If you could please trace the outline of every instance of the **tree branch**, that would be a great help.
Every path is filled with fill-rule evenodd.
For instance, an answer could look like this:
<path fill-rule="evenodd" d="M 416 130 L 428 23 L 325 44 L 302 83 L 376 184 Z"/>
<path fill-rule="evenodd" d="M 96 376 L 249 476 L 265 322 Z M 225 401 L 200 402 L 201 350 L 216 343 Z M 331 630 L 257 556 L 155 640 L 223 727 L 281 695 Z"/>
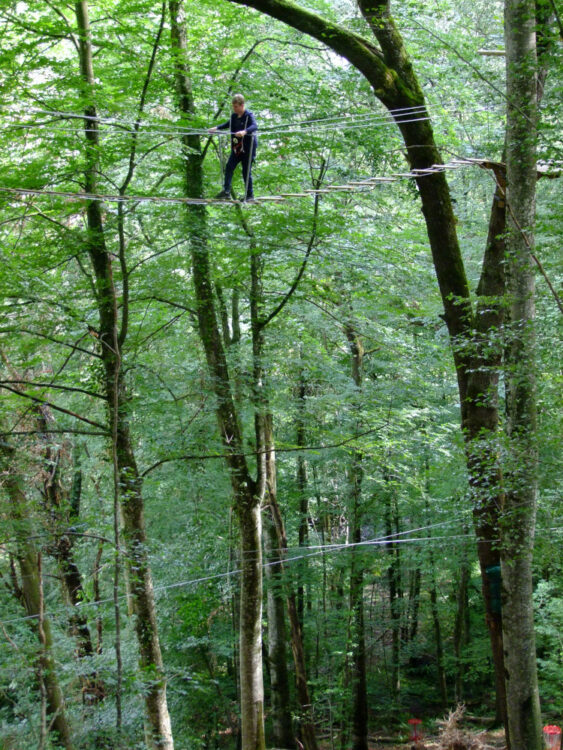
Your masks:
<path fill-rule="evenodd" d="M 169 462 L 178 461 L 229 459 L 234 456 L 243 457 L 254 457 L 264 454 L 268 454 L 272 452 L 272 448 L 270 447 L 262 451 L 254 451 L 246 453 L 238 453 L 226 454 L 222 453 L 212 454 L 189 454 L 162 459 L 151 466 L 140 474 L 144 477 L 155 469 Z M 376 427 L 343 440 L 332 444 L 312 446 L 300 446 L 284 448 L 276 447 L 276 454 L 286 453 L 326 450 L 345 446 L 360 438 L 377 431 L 381 427 Z"/>
<path fill-rule="evenodd" d="M 271 321 L 274 317 L 278 315 L 288 302 L 296 290 L 306 268 L 310 254 L 315 244 L 317 236 L 317 225 L 319 201 L 320 197 L 318 193 L 315 196 L 312 233 L 310 237 L 305 255 L 300 268 L 290 288 L 285 296 L 277 306 L 265 319 L 258 322 L 259 328 L 265 328 Z M 324 172 L 325 164 L 323 164 L 322 173 L 318 181 L 320 185 Z"/>
<path fill-rule="evenodd" d="M 0 380 L 0 387 L 3 385 L 26 385 L 31 387 L 48 388 L 46 389 L 52 388 L 72 392 L 79 392 L 105 401 L 107 399 L 101 394 L 80 388 L 51 383 L 42 383 L 24 380 Z"/>
<path fill-rule="evenodd" d="M 28 399 L 36 403 L 47 405 L 53 409 L 60 412 L 104 430 L 105 434 L 109 434 L 103 425 L 64 408 L 56 405 L 46 399 L 45 399 L 25 393 L 15 388 L 11 388 L 11 387 L 0 382 L 0 388 L 3 388 L 17 395 Z"/>
<path fill-rule="evenodd" d="M 361 36 L 325 19 L 314 13 L 298 6 L 289 0 L 229 0 L 236 4 L 248 6 L 279 20 L 308 35 L 313 37 L 346 59 L 362 72 L 374 87 L 386 92 L 392 96 L 397 94 L 396 85 L 396 76 L 383 61 L 381 51 L 370 42 Z"/>
<path fill-rule="evenodd" d="M 39 338 L 43 338 L 54 343 L 58 344 L 89 355 L 96 358 L 101 359 L 101 355 L 97 354 L 97 353 L 55 338 L 51 336 L 28 329 L 20 328 L 0 328 L 0 334 L 9 333 L 26 333 L 33 336 L 37 336 Z"/>

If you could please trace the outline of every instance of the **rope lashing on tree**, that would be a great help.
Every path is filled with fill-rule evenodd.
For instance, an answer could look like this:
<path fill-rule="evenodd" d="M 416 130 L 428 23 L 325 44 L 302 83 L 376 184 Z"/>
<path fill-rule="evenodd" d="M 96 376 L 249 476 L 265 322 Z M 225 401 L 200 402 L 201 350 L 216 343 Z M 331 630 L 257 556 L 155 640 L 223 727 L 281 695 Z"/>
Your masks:
<path fill-rule="evenodd" d="M 480 166 L 490 163 L 487 159 L 454 159 L 445 164 L 434 164 L 427 168 L 415 169 L 407 172 L 393 173 L 387 176 L 375 176 L 359 181 L 353 181 L 339 185 L 330 185 L 323 188 L 311 188 L 300 192 L 282 193 L 276 195 L 260 196 L 254 199 L 256 203 L 277 202 L 282 202 L 288 199 L 330 194 L 334 192 L 366 192 L 383 183 L 392 183 L 404 179 L 416 179 L 433 175 L 439 172 L 458 169 L 467 166 Z M 104 194 L 82 193 L 67 191 L 0 186 L 0 192 L 13 195 L 22 196 L 28 195 L 41 197 L 45 196 L 65 199 L 71 201 L 99 201 L 121 203 L 140 203 L 145 202 L 168 203 L 195 205 L 205 205 L 238 204 L 242 202 L 232 199 L 220 200 L 205 198 Z"/>

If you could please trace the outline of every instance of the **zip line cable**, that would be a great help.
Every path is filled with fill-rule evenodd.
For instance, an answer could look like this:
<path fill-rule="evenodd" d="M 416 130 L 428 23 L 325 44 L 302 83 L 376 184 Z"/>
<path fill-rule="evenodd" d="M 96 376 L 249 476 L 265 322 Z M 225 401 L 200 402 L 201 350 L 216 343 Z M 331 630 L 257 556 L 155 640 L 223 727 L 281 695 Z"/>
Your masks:
<path fill-rule="evenodd" d="M 427 105 L 416 105 L 412 107 L 406 107 L 380 112 L 371 111 L 352 114 L 348 113 L 341 115 L 331 115 L 326 117 L 304 120 L 287 124 L 282 123 L 263 130 L 270 130 L 290 127 L 298 125 L 302 126 L 334 121 L 340 121 L 350 118 L 386 118 L 392 115 L 405 115 L 409 113 L 415 113 L 425 109 Z M 40 110 L 31 110 L 35 114 L 49 115 L 63 118 L 85 120 L 89 120 L 103 124 L 118 126 L 124 129 L 131 127 L 131 123 L 123 123 L 113 118 L 105 118 L 98 115 L 90 115 L 60 111 Z M 191 129 L 175 125 L 159 124 L 157 127 L 187 134 L 198 132 L 197 129 Z M 139 127 L 155 127 L 142 122 Z M 200 132 L 208 133 L 207 129 Z"/>
<path fill-rule="evenodd" d="M 429 536 L 401 539 L 397 537 L 407 534 L 431 529 L 438 526 L 451 525 L 461 519 L 454 519 L 449 521 L 418 528 L 362 542 L 339 545 L 322 545 L 313 548 L 309 547 L 304 549 L 315 549 L 315 552 L 290 556 L 284 559 L 263 563 L 261 567 L 265 569 L 269 567 L 280 566 L 301 560 L 321 556 L 325 553 L 352 550 L 358 547 L 379 547 L 391 544 L 423 543 L 438 542 L 442 544 L 448 539 L 457 544 L 464 539 L 480 542 L 496 542 L 500 540 L 476 540 L 474 534 L 461 534 L 433 537 Z M 156 593 L 223 579 L 239 575 L 242 571 L 241 567 L 230 571 L 178 581 L 172 583 L 153 587 Z M 93 601 L 83 602 L 76 606 L 82 609 L 90 607 L 97 608 L 101 605 L 114 604 L 114 597 Z M 0 620 L 0 624 L 6 625 L 38 619 L 39 615 L 28 615 L 5 620 Z M 61 607 L 44 613 L 44 616 L 52 617 L 69 613 L 69 607 Z M 550 527 L 549 531 L 559 532 L 563 531 L 563 527 Z M 119 596 L 120 601 L 128 598 L 128 594 L 123 594 Z"/>
<path fill-rule="evenodd" d="M 327 552 L 335 552 L 354 549 L 360 546 L 383 546 L 392 543 L 442 542 L 447 539 L 455 540 L 464 539 L 474 539 L 473 535 L 466 534 L 436 537 L 417 537 L 410 539 L 397 539 L 398 534 L 381 537 L 366 541 L 337 546 L 329 545 L 321 546 L 313 552 L 289 556 L 284 559 L 262 563 L 262 569 L 277 566 L 281 566 L 301 560 L 320 556 Z M 191 579 L 187 579 L 160 586 L 154 586 L 155 593 L 190 586 L 240 575 L 242 567 L 229 571 Z M 80 603 L 77 608 L 93 607 L 97 608 L 101 605 L 114 604 L 114 597 Z M 27 615 L 20 617 L 13 618 L 0 621 L 4 625 L 38 619 L 39 615 Z M 69 611 L 69 607 L 61 607 L 43 614 L 51 617 L 65 614 Z M 426 528 L 433 528 L 437 525 L 446 525 L 455 523 L 456 519 L 449 521 L 400 533 L 403 534 L 417 532 Z M 118 599 L 123 600 L 127 598 L 129 594 L 122 594 Z"/>
<path fill-rule="evenodd" d="M 395 122 L 391 113 L 377 113 L 373 112 L 354 116 L 320 118 L 316 120 L 304 121 L 261 128 L 258 132 L 263 135 L 322 128 L 324 124 L 329 127 L 339 125 L 344 125 L 358 122 L 368 124 L 373 121 L 391 124 Z M 146 134 L 159 135 L 185 136 L 194 135 L 210 135 L 209 129 L 188 128 L 170 125 L 146 125 L 140 124 Z M 96 128 L 74 128 L 70 130 L 52 127 L 52 123 L 25 123 L 3 126 L 0 130 L 29 130 L 35 128 L 45 128 L 50 127 L 53 132 L 70 132 L 79 134 L 96 131 L 101 135 L 105 132 Z M 57 113 L 63 118 L 89 120 L 95 123 L 109 126 L 113 130 L 127 135 L 131 134 L 138 135 L 142 134 L 142 130 L 131 130 L 129 125 L 123 126 L 111 120 L 107 120 L 91 116 Z M 414 115 L 426 114 L 426 107 L 414 107 L 395 111 L 398 118 L 407 118 Z M 212 134 L 229 136 L 231 132 L 226 129 L 216 131 Z"/>
<path fill-rule="evenodd" d="M 402 539 L 398 538 L 404 535 L 450 525 L 459 522 L 461 518 L 450 520 L 360 542 L 337 545 L 320 545 L 316 547 L 308 547 L 304 549 L 316 549 L 314 552 L 288 556 L 284 559 L 263 563 L 261 567 L 265 569 L 269 567 L 280 566 L 301 560 L 321 556 L 326 552 L 336 552 L 346 550 L 352 550 L 358 547 L 369 547 L 384 546 L 390 544 L 397 544 L 438 542 L 442 543 L 446 540 L 456 541 L 466 539 L 475 541 L 475 536 L 471 534 L 458 534 L 432 537 L 427 536 Z M 154 592 L 160 592 L 191 585 L 195 585 L 238 575 L 242 572 L 240 568 L 229 571 L 191 579 L 187 579 L 159 586 L 154 586 Z M 114 602 L 114 597 L 95 601 L 79 603 L 80 608 L 93 607 Z M 0 620 L 1 624 L 10 624 L 28 620 L 37 619 L 38 615 L 28 615 L 8 620 Z M 69 612 L 67 607 L 63 607 L 44 614 L 52 616 Z M 550 527 L 549 531 L 563 531 L 563 527 Z M 476 539 L 477 543 L 494 541 L 498 542 L 500 540 L 482 540 Z M 127 593 L 118 597 L 123 600 L 127 598 Z"/>

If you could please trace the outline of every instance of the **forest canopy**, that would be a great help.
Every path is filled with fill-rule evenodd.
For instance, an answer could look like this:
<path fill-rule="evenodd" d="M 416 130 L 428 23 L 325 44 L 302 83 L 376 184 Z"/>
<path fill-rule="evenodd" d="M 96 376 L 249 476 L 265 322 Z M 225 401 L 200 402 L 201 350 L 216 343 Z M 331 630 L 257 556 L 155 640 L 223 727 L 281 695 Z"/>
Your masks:
<path fill-rule="evenodd" d="M 421 718 L 429 735 L 436 719 L 458 704 L 504 728 L 511 750 L 540 750 L 542 724 L 561 723 L 563 589 L 560 523 L 563 329 L 561 237 L 561 21 L 550 2 L 407 2 L 250 0 L 22 2 L 0 4 L 0 521 L 0 744 L 5 748 L 243 748 L 367 749 L 378 735 L 409 739 L 409 718 Z M 231 149 L 230 132 L 209 130 L 230 119 L 232 95 L 241 92 L 259 124 L 253 202 L 247 204 L 240 166 L 235 172 L 232 199 L 217 201 Z"/>

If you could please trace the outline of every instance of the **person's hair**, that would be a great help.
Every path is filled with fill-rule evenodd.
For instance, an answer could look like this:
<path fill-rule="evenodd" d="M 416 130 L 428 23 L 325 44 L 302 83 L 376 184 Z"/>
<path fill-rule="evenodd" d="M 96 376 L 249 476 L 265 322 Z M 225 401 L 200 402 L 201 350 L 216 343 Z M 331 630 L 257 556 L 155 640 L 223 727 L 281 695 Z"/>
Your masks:
<path fill-rule="evenodd" d="M 232 104 L 243 104 L 245 103 L 245 99 L 243 95 L 239 93 L 236 94 L 232 96 Z"/>

